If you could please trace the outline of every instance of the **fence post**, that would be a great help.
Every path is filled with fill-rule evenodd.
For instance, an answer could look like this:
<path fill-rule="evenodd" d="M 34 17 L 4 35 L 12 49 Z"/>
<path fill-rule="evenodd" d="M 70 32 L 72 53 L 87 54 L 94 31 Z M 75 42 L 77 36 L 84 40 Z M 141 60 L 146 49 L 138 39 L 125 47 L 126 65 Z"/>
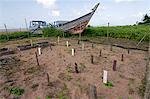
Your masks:
<path fill-rule="evenodd" d="M 79 73 L 78 67 L 76 62 L 75 64 L 75 72 L 78 73 Z"/>
<path fill-rule="evenodd" d="M 99 57 L 103 56 L 102 55 L 102 50 L 100 48 Z"/>
<path fill-rule="evenodd" d="M 47 76 L 48 86 L 50 82 L 49 78 L 49 74 L 47 72 Z"/>
<path fill-rule="evenodd" d="M 116 71 L 117 60 L 114 60 L 113 63 L 113 71 Z"/>
<path fill-rule="evenodd" d="M 91 55 L 91 63 L 93 64 L 94 63 L 93 59 L 93 55 Z"/>
<path fill-rule="evenodd" d="M 124 55 L 122 53 L 121 57 L 121 61 L 124 61 Z"/>
<path fill-rule="evenodd" d="M 37 65 L 39 66 L 39 62 L 37 52 L 35 52 L 36 56 Z"/>

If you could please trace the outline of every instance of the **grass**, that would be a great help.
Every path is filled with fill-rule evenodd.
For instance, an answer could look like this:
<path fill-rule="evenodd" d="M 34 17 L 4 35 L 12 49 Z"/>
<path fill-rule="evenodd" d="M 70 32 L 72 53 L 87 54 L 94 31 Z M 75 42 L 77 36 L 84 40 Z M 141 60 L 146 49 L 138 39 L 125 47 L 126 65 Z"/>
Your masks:
<path fill-rule="evenodd" d="M 104 85 L 108 87 L 108 88 L 112 88 L 114 85 L 113 86 L 112 82 L 108 82 Z"/>
<path fill-rule="evenodd" d="M 9 91 L 10 93 L 16 95 L 16 96 L 20 96 L 24 93 L 24 89 L 23 89 L 16 87 L 12 87 L 14 88 L 10 88 Z"/>
<path fill-rule="evenodd" d="M 109 29 L 105 26 L 99 27 L 87 27 L 84 31 L 82 37 L 89 37 L 87 38 L 94 37 L 98 37 L 98 36 L 102 37 L 106 37 L 107 35 L 107 31 L 108 29 L 109 37 L 116 38 L 123 38 L 133 40 L 139 41 L 147 32 L 147 36 L 144 39 L 144 41 L 148 42 L 149 40 L 150 31 L 149 28 L 150 26 L 148 25 L 143 25 L 133 26 L 129 25 L 127 26 L 110 26 Z M 56 36 L 65 37 L 77 37 L 78 39 L 78 33 L 77 35 L 73 35 L 66 33 L 63 32 L 63 31 L 55 29 L 56 28 L 46 28 L 42 30 L 43 32 L 43 34 L 37 35 L 31 34 L 28 32 L 21 32 L 5 33 L 1 33 L 0 36 L 0 42 L 5 42 L 13 40 L 23 39 L 25 38 L 42 37 L 40 38 L 45 37 L 58 37 Z"/>

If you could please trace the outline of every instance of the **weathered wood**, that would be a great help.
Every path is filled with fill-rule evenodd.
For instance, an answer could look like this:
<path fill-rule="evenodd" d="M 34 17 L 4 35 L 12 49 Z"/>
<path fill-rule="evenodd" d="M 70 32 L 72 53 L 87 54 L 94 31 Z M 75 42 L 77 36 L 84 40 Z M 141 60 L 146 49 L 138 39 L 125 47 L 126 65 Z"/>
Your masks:
<path fill-rule="evenodd" d="M 50 82 L 49 75 L 47 72 L 47 76 L 48 86 Z"/>
<path fill-rule="evenodd" d="M 89 99 L 97 99 L 97 93 L 96 86 L 94 85 L 90 85 L 89 88 L 90 86 L 89 91 Z"/>
<path fill-rule="evenodd" d="M 39 62 L 37 52 L 35 52 L 37 64 L 39 67 Z"/>
<path fill-rule="evenodd" d="M 113 63 L 113 71 L 116 71 L 117 60 L 114 60 Z"/>
<path fill-rule="evenodd" d="M 121 57 L 121 61 L 124 61 L 124 55 L 122 53 Z"/>
<path fill-rule="evenodd" d="M 78 67 L 76 62 L 75 64 L 75 72 L 78 73 L 79 73 Z"/>
<path fill-rule="evenodd" d="M 93 65 L 94 62 L 93 55 L 91 55 L 91 62 Z"/>
<path fill-rule="evenodd" d="M 1 48 L 0 51 L 0 56 L 12 54 L 16 53 L 11 49 L 7 48 Z"/>
<path fill-rule="evenodd" d="M 103 56 L 102 55 L 102 50 L 100 49 L 99 53 L 99 57 Z"/>

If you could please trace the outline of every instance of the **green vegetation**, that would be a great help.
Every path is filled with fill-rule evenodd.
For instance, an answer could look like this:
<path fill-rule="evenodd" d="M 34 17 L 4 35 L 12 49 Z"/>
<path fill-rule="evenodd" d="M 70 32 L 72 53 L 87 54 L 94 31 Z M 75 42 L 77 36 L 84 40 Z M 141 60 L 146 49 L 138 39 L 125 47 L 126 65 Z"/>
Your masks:
<path fill-rule="evenodd" d="M 112 88 L 114 85 L 110 82 L 108 82 L 104 85 L 107 86 L 108 88 Z"/>
<path fill-rule="evenodd" d="M 88 27 L 84 32 L 84 36 L 90 37 L 94 37 L 99 36 L 106 37 L 107 35 L 107 31 L 108 29 L 109 37 L 118 38 L 123 38 L 128 39 L 135 40 L 139 41 L 146 33 L 149 34 L 145 37 L 144 41 L 149 41 L 149 39 L 150 29 L 149 31 L 150 26 L 148 25 L 139 25 L 135 26 L 112 26 L 108 28 L 106 27 Z"/>
<path fill-rule="evenodd" d="M 106 37 L 107 35 L 107 31 L 108 29 L 109 36 L 109 37 L 116 38 L 123 38 L 133 40 L 139 41 L 147 32 L 146 38 L 145 36 L 144 41 L 149 41 L 150 31 L 150 25 L 135 25 L 131 26 L 131 25 L 129 26 L 111 26 L 108 28 L 106 27 L 108 26 L 98 27 L 87 27 L 83 33 L 82 37 L 84 38 L 85 37 L 99 37 L 97 36 Z M 78 35 L 73 35 L 66 33 L 63 32 L 63 31 L 55 29 L 56 28 L 46 28 L 42 30 L 43 32 L 43 34 L 31 34 L 28 32 L 22 32 L 6 33 L 1 33 L 0 36 L 0 42 L 4 42 L 12 40 L 22 39 L 26 38 L 37 37 L 58 37 L 56 36 L 65 37 L 78 37 Z"/>
<path fill-rule="evenodd" d="M 24 89 L 19 88 L 17 87 L 13 87 L 15 88 L 10 88 L 9 91 L 10 93 L 16 95 L 16 96 L 20 96 L 24 93 Z"/>

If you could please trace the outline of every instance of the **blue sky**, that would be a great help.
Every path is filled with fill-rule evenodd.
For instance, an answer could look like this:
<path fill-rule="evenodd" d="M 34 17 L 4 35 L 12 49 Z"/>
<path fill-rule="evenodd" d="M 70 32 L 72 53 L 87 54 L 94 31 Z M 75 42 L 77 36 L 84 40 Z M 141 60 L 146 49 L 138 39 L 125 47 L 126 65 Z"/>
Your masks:
<path fill-rule="evenodd" d="M 96 12 L 92 18 L 89 24 L 95 26 L 102 26 L 107 25 L 108 22 L 110 22 L 110 25 L 128 25 L 136 23 L 136 21 L 140 21 L 142 17 L 145 13 L 149 13 L 150 15 L 150 0 L 0 0 L 0 28 L 4 28 L 4 23 L 7 24 L 8 29 L 9 28 L 24 28 L 25 26 L 25 17 L 29 26 L 29 21 L 34 20 L 44 20 L 48 22 L 52 22 L 58 20 L 71 20 L 76 18 L 87 13 L 93 8 L 96 3 L 100 2 L 100 5 Z"/>

